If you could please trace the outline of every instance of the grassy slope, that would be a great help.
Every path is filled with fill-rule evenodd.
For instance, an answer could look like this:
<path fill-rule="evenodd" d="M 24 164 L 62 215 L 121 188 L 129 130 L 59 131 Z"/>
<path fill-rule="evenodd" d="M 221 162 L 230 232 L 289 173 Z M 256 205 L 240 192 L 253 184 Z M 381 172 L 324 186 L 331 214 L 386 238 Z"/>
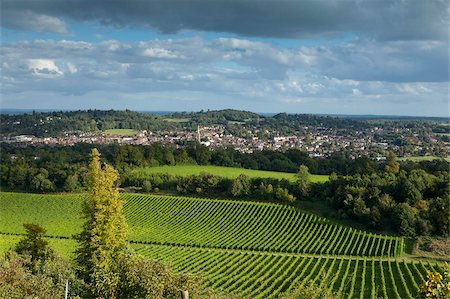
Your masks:
<path fill-rule="evenodd" d="M 136 135 L 138 131 L 133 129 L 109 129 L 104 131 L 105 134 L 113 135 L 124 136 L 132 136 Z"/>
<path fill-rule="evenodd" d="M 168 174 L 181 176 L 196 175 L 203 173 L 208 173 L 219 176 L 230 178 L 235 178 L 242 174 L 252 177 L 273 178 L 280 179 L 295 180 L 295 174 L 291 173 L 270 171 L 256 170 L 240 168 L 213 166 L 184 165 L 178 165 L 176 166 L 163 166 L 155 167 L 137 168 L 131 171 L 142 172 L 149 174 L 158 173 L 168 173 Z M 311 182 L 323 182 L 328 180 L 328 175 L 311 175 Z"/>

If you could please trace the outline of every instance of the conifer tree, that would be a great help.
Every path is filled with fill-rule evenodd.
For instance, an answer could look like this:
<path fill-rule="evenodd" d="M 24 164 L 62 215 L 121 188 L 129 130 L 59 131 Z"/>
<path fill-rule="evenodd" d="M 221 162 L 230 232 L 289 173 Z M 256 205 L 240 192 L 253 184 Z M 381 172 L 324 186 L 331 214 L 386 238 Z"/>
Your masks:
<path fill-rule="evenodd" d="M 113 263 L 120 253 L 124 251 L 127 247 L 127 227 L 123 213 L 123 205 L 116 187 L 116 182 L 118 179 L 118 172 L 111 166 L 106 164 L 102 166 L 100 159 L 100 153 L 94 148 L 91 154 L 91 160 L 87 179 L 88 185 L 88 195 L 84 203 L 82 215 L 85 220 L 82 232 L 75 237 L 79 241 L 79 246 L 76 251 L 76 260 L 78 267 L 79 273 L 86 282 L 97 283 L 92 281 L 94 272 L 99 271 L 106 273 L 113 267 Z"/>

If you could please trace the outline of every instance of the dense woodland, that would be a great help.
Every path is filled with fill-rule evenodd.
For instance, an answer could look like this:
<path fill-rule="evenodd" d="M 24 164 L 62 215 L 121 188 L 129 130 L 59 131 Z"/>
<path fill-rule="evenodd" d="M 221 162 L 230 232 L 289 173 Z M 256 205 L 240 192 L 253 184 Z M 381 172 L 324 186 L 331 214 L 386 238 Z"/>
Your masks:
<path fill-rule="evenodd" d="M 336 217 L 352 219 L 371 227 L 382 230 L 392 230 L 406 236 L 427 235 L 446 235 L 449 230 L 449 163 L 444 160 L 413 162 L 397 162 L 394 155 L 386 163 L 374 161 L 364 156 L 354 160 L 338 154 L 329 158 L 311 158 L 304 152 L 297 150 L 289 150 L 284 152 L 266 151 L 244 154 L 232 149 L 220 149 L 212 151 L 196 142 L 182 148 L 156 143 L 148 146 L 139 146 L 97 145 L 103 154 L 104 161 L 110 163 L 119 170 L 121 176 L 120 187 L 136 187 L 145 192 L 157 192 L 168 191 L 183 194 L 205 195 L 213 197 L 250 198 L 256 200 L 269 200 L 293 204 L 300 200 L 317 201 L 334 208 Z M 94 145 L 86 144 L 78 144 L 72 147 L 55 146 L 23 147 L 1 144 L 0 182 L 3 190 L 19 190 L 37 192 L 76 192 L 85 190 L 87 183 L 84 178 L 87 171 L 88 155 Z M 206 174 L 195 176 L 181 177 L 164 174 L 148 174 L 132 171 L 137 166 L 182 165 L 188 164 L 230 166 L 257 169 L 291 172 L 298 172 L 296 182 L 274 179 L 250 178 L 243 174 L 234 180 Z M 307 179 L 309 173 L 330 175 L 330 180 L 325 183 L 309 183 Z"/>

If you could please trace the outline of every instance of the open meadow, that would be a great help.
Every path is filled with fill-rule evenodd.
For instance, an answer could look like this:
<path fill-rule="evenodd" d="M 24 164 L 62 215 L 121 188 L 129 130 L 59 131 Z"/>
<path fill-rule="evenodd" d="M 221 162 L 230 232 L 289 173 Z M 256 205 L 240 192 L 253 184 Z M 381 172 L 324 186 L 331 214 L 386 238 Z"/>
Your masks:
<path fill-rule="evenodd" d="M 176 270 L 192 272 L 203 276 L 207 286 L 227 293 L 240 295 L 246 298 L 274 298 L 296 285 L 313 282 L 332 289 L 345 298 L 412 298 L 418 293 L 418 287 L 426 276 L 426 269 L 439 268 L 437 264 L 425 262 L 413 261 L 404 254 L 405 238 L 373 234 L 334 223 L 329 220 L 286 205 L 237 200 L 224 200 L 123 193 L 124 211 L 129 228 L 129 241 L 134 249 L 146 256 L 172 264 Z M 15 243 L 23 232 L 22 223 L 37 223 L 45 227 L 50 244 L 68 258 L 76 245 L 72 236 L 80 231 L 82 222 L 79 216 L 84 194 L 30 194 L 1 192 L 0 197 L 0 250 L 4 251 Z"/>
<path fill-rule="evenodd" d="M 252 178 L 257 178 L 255 177 L 263 178 L 286 179 L 291 181 L 295 181 L 295 173 L 280 172 L 272 171 L 257 170 L 241 168 L 204 165 L 177 165 L 175 166 L 169 166 L 147 167 L 135 168 L 129 172 L 135 174 L 168 174 L 176 176 L 182 176 L 197 175 L 205 173 L 228 178 L 235 178 L 242 174 L 244 174 Z M 311 182 L 324 182 L 328 180 L 328 175 L 310 175 Z"/>
<path fill-rule="evenodd" d="M 109 129 L 104 131 L 104 133 L 107 135 L 126 136 L 130 136 L 129 137 L 136 135 L 138 132 L 137 130 L 131 129 Z"/>

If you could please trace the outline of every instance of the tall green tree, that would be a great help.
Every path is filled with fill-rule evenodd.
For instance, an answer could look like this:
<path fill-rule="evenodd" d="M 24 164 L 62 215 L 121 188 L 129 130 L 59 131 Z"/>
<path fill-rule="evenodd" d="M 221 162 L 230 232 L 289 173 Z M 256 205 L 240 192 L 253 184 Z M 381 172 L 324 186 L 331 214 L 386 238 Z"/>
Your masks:
<path fill-rule="evenodd" d="M 297 188 L 299 192 L 302 196 L 307 196 L 308 193 L 310 188 L 310 175 L 308 167 L 304 165 L 300 165 L 299 169 L 296 175 L 297 180 L 296 182 L 297 184 Z"/>
<path fill-rule="evenodd" d="M 31 266 L 34 267 L 35 263 L 39 260 L 44 260 L 52 256 L 53 254 L 52 250 L 48 246 L 48 242 L 42 238 L 46 232 L 46 229 L 36 224 L 28 223 L 23 225 L 25 229 L 26 233 L 24 238 L 18 242 L 14 249 L 17 253 L 22 254 L 26 254 L 31 256 Z"/>
<path fill-rule="evenodd" d="M 396 160 L 396 156 L 393 151 L 389 151 L 386 167 L 385 165 L 385 171 L 391 173 L 398 173 L 400 169 L 400 165 L 399 164 Z"/>
<path fill-rule="evenodd" d="M 99 283 L 99 279 L 104 281 L 114 279 L 110 277 L 106 279 L 103 274 L 111 273 L 110 270 L 114 261 L 127 247 L 127 227 L 123 213 L 123 205 L 116 187 L 116 183 L 118 179 L 118 173 L 114 168 L 106 164 L 102 165 L 100 158 L 100 153 L 94 147 L 91 154 L 91 160 L 87 177 L 88 195 L 84 203 L 82 214 L 85 221 L 82 232 L 76 236 L 79 246 L 76 251 L 76 261 L 79 268 L 79 273 L 85 281 L 95 284 Z"/>

